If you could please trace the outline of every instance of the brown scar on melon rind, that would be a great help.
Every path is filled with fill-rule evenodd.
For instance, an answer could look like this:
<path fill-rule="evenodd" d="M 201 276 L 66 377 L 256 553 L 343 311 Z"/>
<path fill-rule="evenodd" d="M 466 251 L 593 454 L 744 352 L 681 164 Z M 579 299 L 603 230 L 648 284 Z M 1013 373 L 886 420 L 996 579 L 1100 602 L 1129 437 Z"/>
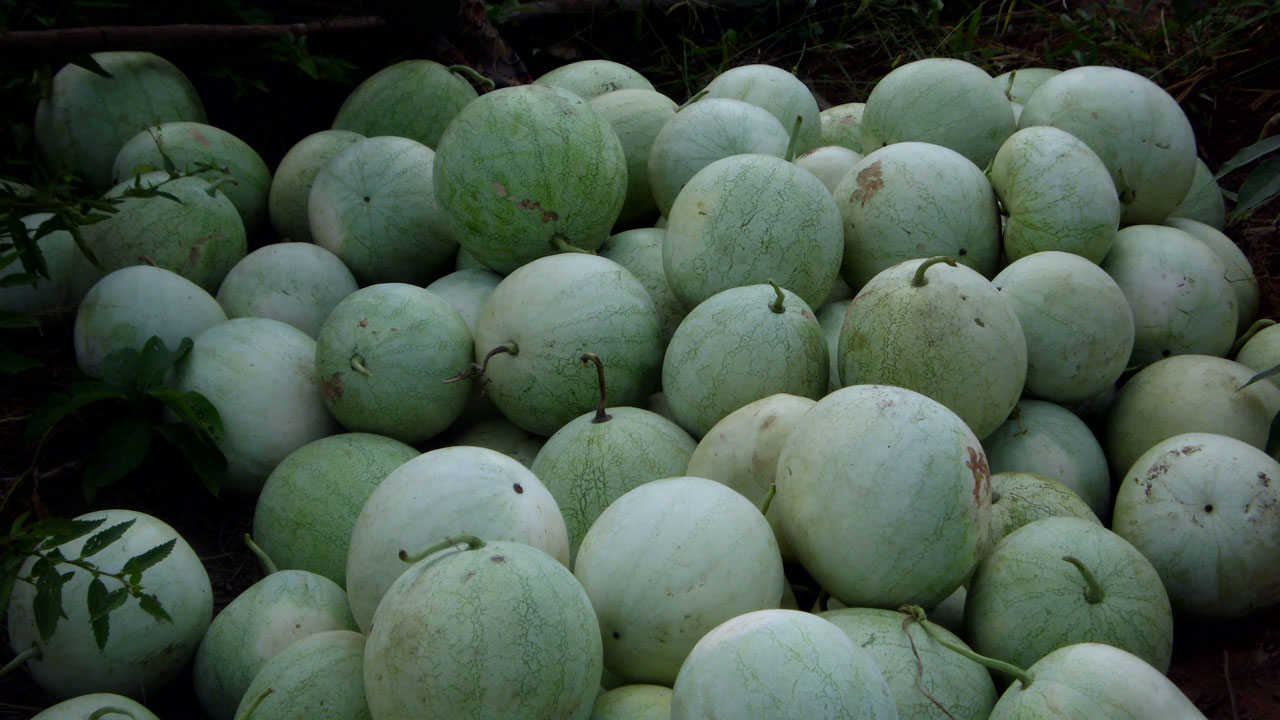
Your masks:
<path fill-rule="evenodd" d="M 882 177 L 881 163 L 877 161 L 859 172 L 856 177 L 857 188 L 850 197 L 850 202 L 858 202 L 863 205 L 870 201 L 885 186 Z"/>
<path fill-rule="evenodd" d="M 978 452 L 973 447 L 968 447 L 969 459 L 965 462 L 965 466 L 970 469 L 975 479 L 974 492 L 975 504 L 982 504 L 982 492 L 984 484 L 990 489 L 990 476 L 989 467 L 985 456 Z"/>
<path fill-rule="evenodd" d="M 336 372 L 327 380 L 319 382 L 320 389 L 325 398 L 331 400 L 335 400 L 342 397 L 345 391 L 345 387 L 338 372 Z"/>
<path fill-rule="evenodd" d="M 547 210 L 541 206 L 539 202 L 534 200 L 525 199 L 517 202 L 513 201 L 519 209 L 534 210 L 541 215 L 541 222 L 544 224 L 558 220 L 559 216 L 556 212 Z"/>

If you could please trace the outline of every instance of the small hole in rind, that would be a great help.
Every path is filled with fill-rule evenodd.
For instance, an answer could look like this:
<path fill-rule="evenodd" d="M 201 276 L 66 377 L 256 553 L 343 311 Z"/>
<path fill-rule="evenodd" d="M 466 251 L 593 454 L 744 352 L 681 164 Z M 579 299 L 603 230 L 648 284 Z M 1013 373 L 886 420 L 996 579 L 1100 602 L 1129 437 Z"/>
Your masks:
<path fill-rule="evenodd" d="M 615 639 L 620 639 L 620 635 L 617 631 L 613 631 L 615 632 L 612 632 L 612 637 Z"/>
<path fill-rule="evenodd" d="M 363 200 L 365 203 L 369 203 L 371 200 L 372 199 L 368 196 L 365 196 L 364 195 Z"/>
<path fill-rule="evenodd" d="M 1207 514 L 1213 511 L 1213 506 L 1212 504 L 1208 504 L 1204 506 L 1204 510 Z"/>
<path fill-rule="evenodd" d="M 513 483 L 513 487 L 514 491 L 518 494 L 522 494 L 523 490 L 522 486 L 518 483 Z"/>

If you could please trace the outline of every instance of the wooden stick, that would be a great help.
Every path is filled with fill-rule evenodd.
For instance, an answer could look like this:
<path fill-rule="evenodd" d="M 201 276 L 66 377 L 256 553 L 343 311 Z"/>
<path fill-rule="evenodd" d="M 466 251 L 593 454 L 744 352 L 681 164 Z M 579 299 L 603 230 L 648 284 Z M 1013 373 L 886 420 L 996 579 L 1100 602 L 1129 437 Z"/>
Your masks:
<path fill-rule="evenodd" d="M 330 33 L 361 32 L 385 27 L 385 21 L 379 16 L 273 25 L 176 24 L 172 25 L 82 27 L 32 31 L 0 31 L 0 55 L 32 54 L 39 56 L 53 56 L 111 50 L 153 50 L 221 43 L 251 44 L 273 39 L 283 35 L 300 36 Z"/>

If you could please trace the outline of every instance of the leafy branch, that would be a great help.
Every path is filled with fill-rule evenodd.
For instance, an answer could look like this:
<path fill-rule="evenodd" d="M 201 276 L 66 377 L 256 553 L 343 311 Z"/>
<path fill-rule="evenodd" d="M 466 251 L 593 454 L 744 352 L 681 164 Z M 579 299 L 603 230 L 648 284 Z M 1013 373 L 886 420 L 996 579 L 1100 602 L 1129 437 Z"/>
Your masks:
<path fill-rule="evenodd" d="M 131 519 L 100 530 L 107 518 L 69 520 L 60 518 L 51 518 L 27 525 L 28 513 L 24 513 L 14 521 L 7 536 L 0 540 L 0 619 L 8 607 L 13 588 L 18 581 L 36 588 L 32 608 L 41 640 L 47 643 L 53 635 L 60 621 L 67 618 L 63 600 L 64 586 L 78 574 L 74 571 L 62 572 L 60 567 L 71 566 L 92 576 L 86 596 L 90 623 L 99 649 L 104 649 L 110 635 L 109 616 L 131 598 L 137 601 L 141 609 L 159 621 L 173 622 L 155 595 L 147 592 L 142 584 L 143 573 L 169 556 L 176 543 L 175 538 L 131 557 L 118 572 L 107 571 L 89 559 L 119 540 L 136 521 Z M 61 547 L 88 535 L 75 557 L 66 557 Z M 112 580 L 119 586 L 109 591 L 104 578 Z M 26 574 L 22 574 L 22 567 L 30 567 Z"/>
<path fill-rule="evenodd" d="M 178 450 L 210 491 L 216 495 L 226 475 L 226 459 L 216 444 L 222 435 L 223 429 L 217 410 L 207 398 L 194 391 L 182 393 L 166 385 L 166 376 L 176 363 L 191 350 L 191 338 L 183 338 L 176 349 L 170 351 L 158 336 L 152 336 L 141 349 L 127 348 L 116 350 L 103 359 L 101 380 L 86 379 L 73 383 L 65 390 L 51 395 L 33 413 L 25 430 L 28 441 L 41 438 L 63 419 L 84 407 L 105 401 L 122 408 L 125 412 L 103 431 L 85 462 L 82 491 L 91 500 L 100 489 L 117 481 L 141 465 L 147 456 L 156 436 Z M 165 421 L 166 415 L 177 419 Z"/>

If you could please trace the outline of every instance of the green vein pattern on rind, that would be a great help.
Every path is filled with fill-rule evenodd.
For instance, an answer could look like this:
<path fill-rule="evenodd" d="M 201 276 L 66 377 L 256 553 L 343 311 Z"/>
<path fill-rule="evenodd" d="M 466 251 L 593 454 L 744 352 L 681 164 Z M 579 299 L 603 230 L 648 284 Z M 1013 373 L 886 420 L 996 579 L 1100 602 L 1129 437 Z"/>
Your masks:
<path fill-rule="evenodd" d="M 425 717 L 476 720 L 499 718 L 555 718 L 587 720 L 600 687 L 602 656 L 600 629 L 585 591 L 561 563 L 540 551 L 519 543 L 496 541 L 474 550 L 442 552 L 411 566 L 388 591 L 377 612 L 366 643 L 364 681 L 371 712 L 380 720 L 420 720 Z"/>
<path fill-rule="evenodd" d="M 825 590 L 848 606 L 898 607 L 909 603 L 929 607 L 953 592 L 976 565 L 989 528 L 990 484 L 986 460 L 977 438 L 953 411 L 917 392 L 881 384 L 846 387 L 825 396 L 801 418 L 785 442 L 778 461 L 776 499 L 784 529 L 799 560 Z"/>
<path fill-rule="evenodd" d="M 656 308 L 645 286 L 621 265 L 600 256 L 567 253 L 537 259 L 506 277 L 490 295 L 476 324 L 475 352 L 478 363 L 493 349 L 514 341 L 519 352 L 492 356 L 486 372 L 486 394 L 509 420 L 527 430 L 547 437 L 572 419 L 594 408 L 600 399 L 595 368 L 582 364 L 581 355 L 588 352 L 597 355 L 603 363 L 611 405 L 642 406 L 656 385 L 662 361 L 663 344 Z"/>
<path fill-rule="evenodd" d="M 609 123 L 584 100 L 569 91 L 547 85 L 528 85 L 500 89 L 477 98 L 458 114 L 442 135 L 433 171 L 438 201 L 458 241 L 488 266 L 501 273 L 509 273 L 525 263 L 557 251 L 557 239 L 580 249 L 594 251 L 606 240 L 626 197 L 627 163 L 621 143 Z"/>

